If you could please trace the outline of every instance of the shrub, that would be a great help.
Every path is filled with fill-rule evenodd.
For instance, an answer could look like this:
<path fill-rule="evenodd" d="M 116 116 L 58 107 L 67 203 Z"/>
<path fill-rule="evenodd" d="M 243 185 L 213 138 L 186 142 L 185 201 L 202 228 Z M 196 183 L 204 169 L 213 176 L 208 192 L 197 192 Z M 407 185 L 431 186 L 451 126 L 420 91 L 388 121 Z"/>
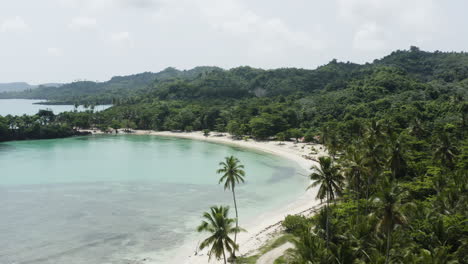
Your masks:
<path fill-rule="evenodd" d="M 304 141 L 307 142 L 314 142 L 316 141 L 314 137 L 315 135 L 312 133 L 309 132 L 305 134 L 304 137 Z"/>
<path fill-rule="evenodd" d="M 283 228 L 284 227 L 286 232 L 291 233 L 295 235 L 299 235 L 303 232 L 309 229 L 310 225 L 310 220 L 303 216 L 295 215 L 288 215 L 284 220 L 282 223 Z"/>

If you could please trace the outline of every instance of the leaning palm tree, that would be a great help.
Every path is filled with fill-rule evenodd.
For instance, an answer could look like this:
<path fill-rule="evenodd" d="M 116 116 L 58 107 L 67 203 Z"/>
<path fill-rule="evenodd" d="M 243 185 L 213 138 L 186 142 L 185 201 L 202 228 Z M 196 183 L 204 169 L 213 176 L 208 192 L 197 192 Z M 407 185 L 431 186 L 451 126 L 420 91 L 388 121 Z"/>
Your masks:
<path fill-rule="evenodd" d="M 236 184 L 244 182 L 245 173 L 243 169 L 244 167 L 236 157 L 230 156 L 231 157 L 226 157 L 224 162 L 220 162 L 219 165 L 222 167 L 216 171 L 219 174 L 223 174 L 218 183 L 224 183 L 224 189 L 230 189 L 232 192 L 235 210 L 236 216 L 235 221 L 236 219 L 236 228 L 238 228 L 238 212 L 236 199 L 235 192 L 235 188 Z M 237 238 L 237 233 L 235 233 L 234 238 L 235 243 Z M 235 257 L 235 253 L 234 251 L 232 257 Z"/>
<path fill-rule="evenodd" d="M 203 221 L 197 229 L 198 232 L 208 232 L 212 234 L 207 238 L 200 244 L 199 249 L 201 250 L 212 245 L 208 253 L 209 258 L 210 260 L 213 254 L 218 260 L 222 257 L 224 258 L 224 263 L 226 264 L 226 255 L 225 251 L 232 252 L 238 248 L 236 244 L 229 236 L 230 234 L 237 233 L 241 229 L 232 226 L 235 220 L 228 216 L 229 211 L 229 207 L 218 206 L 214 206 L 210 208 L 210 212 L 205 212 L 203 215 Z"/>
<path fill-rule="evenodd" d="M 385 183 L 380 192 L 378 192 L 374 201 L 379 215 L 380 219 L 377 226 L 377 229 L 386 234 L 386 257 L 385 264 L 389 263 L 390 252 L 391 244 L 391 238 L 392 232 L 397 225 L 404 225 L 406 222 L 406 217 L 403 213 L 402 208 L 402 201 L 401 203 L 403 193 L 399 186 L 393 183 Z"/>
<path fill-rule="evenodd" d="M 310 175 L 310 179 L 314 182 L 306 189 L 309 189 L 320 185 L 316 198 L 321 200 L 326 199 L 326 236 L 327 248 L 329 241 L 329 206 L 331 201 L 335 200 L 336 197 L 341 195 L 343 188 L 344 178 L 340 171 L 339 167 L 334 164 L 333 160 L 329 157 L 321 156 L 323 157 L 319 157 L 319 166 L 314 166 L 311 168 L 315 171 Z"/>

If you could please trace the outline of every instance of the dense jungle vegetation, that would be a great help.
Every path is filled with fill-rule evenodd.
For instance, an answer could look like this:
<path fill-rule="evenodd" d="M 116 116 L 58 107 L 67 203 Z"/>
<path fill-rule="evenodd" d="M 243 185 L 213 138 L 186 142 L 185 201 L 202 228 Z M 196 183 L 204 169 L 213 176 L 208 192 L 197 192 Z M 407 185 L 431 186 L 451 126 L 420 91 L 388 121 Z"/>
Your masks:
<path fill-rule="evenodd" d="M 290 249 L 276 263 L 468 263 L 468 143 L 465 137 L 466 131 L 460 124 L 446 124 L 429 128 L 426 122 L 415 121 L 405 128 L 400 128 L 389 119 L 363 121 L 355 130 L 336 130 L 324 141 L 332 157 L 320 157 L 319 164 L 310 176 L 314 186 L 320 187 L 317 198 L 325 203 L 313 217 L 289 216 L 282 222 L 285 230 L 295 236 L 291 240 L 295 245 L 295 249 Z"/>
<path fill-rule="evenodd" d="M 115 106 L 102 112 L 69 112 L 56 115 L 44 111 L 35 116 L 0 117 L 0 140 L 43 138 L 72 135 L 75 128 L 97 127 L 103 129 L 125 127 L 137 129 L 170 130 L 201 130 L 226 131 L 240 137 L 247 135 L 257 139 L 275 138 L 281 140 L 304 137 L 307 142 L 316 140 L 326 145 L 331 157 L 320 159 L 320 165 L 311 177 L 320 188 L 319 199 L 327 203 L 313 218 L 290 216 L 283 224 L 295 238 L 296 248 L 280 259 L 277 263 L 468 263 L 468 195 L 468 142 L 466 138 L 468 117 L 468 54 L 451 52 L 427 52 L 411 46 L 410 50 L 400 50 L 374 62 L 363 65 L 333 61 L 314 70 L 292 69 L 265 70 L 243 67 L 227 70 L 211 67 L 196 68 L 195 72 L 167 69 L 174 74 L 162 78 L 149 73 L 132 76 L 115 78 L 105 83 L 74 83 L 57 88 L 38 89 L 21 93 L 3 93 L 0 98 L 30 98 L 47 99 L 57 102 L 85 103 L 89 105 L 112 102 Z"/>

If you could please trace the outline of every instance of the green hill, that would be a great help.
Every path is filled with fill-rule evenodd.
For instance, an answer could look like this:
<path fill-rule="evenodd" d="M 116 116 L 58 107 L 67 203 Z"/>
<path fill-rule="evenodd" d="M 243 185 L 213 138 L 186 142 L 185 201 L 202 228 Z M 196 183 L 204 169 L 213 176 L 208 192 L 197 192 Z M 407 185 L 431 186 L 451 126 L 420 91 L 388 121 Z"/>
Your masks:
<path fill-rule="evenodd" d="M 126 98 L 135 93 L 146 88 L 155 81 L 162 81 L 175 78 L 186 79 L 192 79 L 203 73 L 217 69 L 214 67 L 199 67 L 186 71 L 182 71 L 172 68 L 168 68 L 160 72 L 156 73 L 147 72 L 128 76 L 117 76 L 106 82 L 78 81 L 57 87 L 53 87 L 42 85 L 35 89 L 29 89 L 24 91 L 0 93 L 0 99 L 18 98 L 25 99 L 40 99 L 49 100 L 51 104 L 109 104 L 121 98 Z"/>
<path fill-rule="evenodd" d="M 3 92 L 17 92 L 26 90 L 31 89 L 37 88 L 37 86 L 33 85 L 29 85 L 28 83 L 22 82 L 14 82 L 12 83 L 0 83 L 0 93 Z"/>

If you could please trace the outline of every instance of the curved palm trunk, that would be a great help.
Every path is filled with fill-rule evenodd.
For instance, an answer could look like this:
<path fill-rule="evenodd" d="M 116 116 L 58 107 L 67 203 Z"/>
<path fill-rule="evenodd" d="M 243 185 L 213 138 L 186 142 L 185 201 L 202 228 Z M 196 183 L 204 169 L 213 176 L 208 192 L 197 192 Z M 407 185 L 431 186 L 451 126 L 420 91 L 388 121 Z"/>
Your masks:
<path fill-rule="evenodd" d="M 232 188 L 233 197 L 235 209 L 236 217 L 236 229 L 238 229 L 238 213 L 236 199 L 234 188 Z M 236 245 L 237 231 L 235 233 L 234 242 Z M 235 249 L 233 249 L 232 256 L 233 257 L 235 258 Z"/>

